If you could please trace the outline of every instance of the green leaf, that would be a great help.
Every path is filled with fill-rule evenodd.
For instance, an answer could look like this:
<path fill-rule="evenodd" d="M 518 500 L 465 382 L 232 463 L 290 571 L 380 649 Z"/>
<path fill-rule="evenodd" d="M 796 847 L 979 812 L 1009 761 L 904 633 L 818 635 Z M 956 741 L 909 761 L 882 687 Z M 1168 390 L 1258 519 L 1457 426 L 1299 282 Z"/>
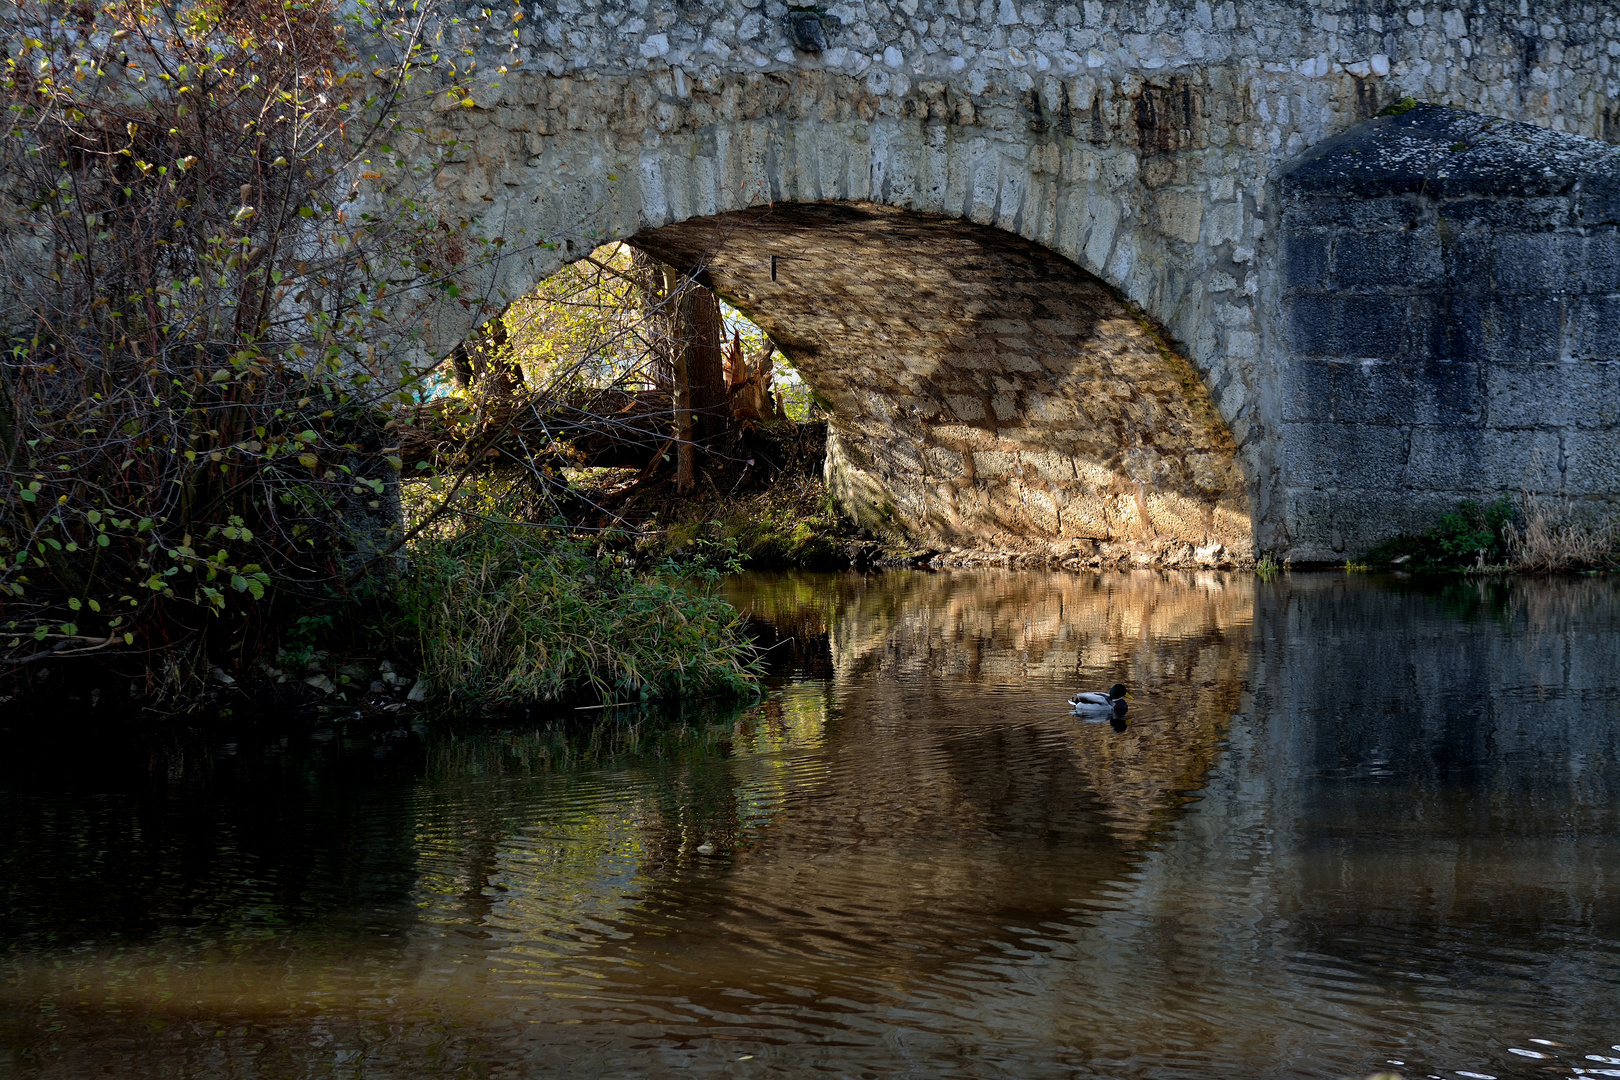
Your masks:
<path fill-rule="evenodd" d="M 69 598 L 67 602 L 71 610 L 76 611 L 80 610 L 83 606 L 80 600 L 76 598 Z"/>

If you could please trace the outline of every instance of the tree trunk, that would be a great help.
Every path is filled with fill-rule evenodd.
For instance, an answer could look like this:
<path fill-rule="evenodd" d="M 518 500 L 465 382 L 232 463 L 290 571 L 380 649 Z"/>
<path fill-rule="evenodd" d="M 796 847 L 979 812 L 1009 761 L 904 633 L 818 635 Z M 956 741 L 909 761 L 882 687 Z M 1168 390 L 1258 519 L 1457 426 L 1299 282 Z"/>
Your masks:
<path fill-rule="evenodd" d="M 730 428 L 730 406 L 724 366 L 724 352 L 721 339 L 723 325 L 717 297 L 710 291 L 694 283 L 689 287 L 685 339 L 687 375 L 690 381 L 695 440 L 702 446 L 708 445 Z"/>
<path fill-rule="evenodd" d="M 676 313 L 670 321 L 676 332 L 671 353 L 671 372 L 673 384 L 673 409 L 677 455 L 676 487 L 680 493 L 690 493 L 695 487 L 697 450 L 695 436 L 693 389 L 690 377 L 690 367 L 688 300 L 679 292 L 680 278 L 673 268 L 663 267 L 665 303 L 676 297 Z"/>
<path fill-rule="evenodd" d="M 508 333 L 502 316 L 496 316 L 475 330 L 473 337 L 457 345 L 450 359 L 450 366 L 455 385 L 464 390 L 485 379 L 492 377 L 495 392 L 502 395 L 511 394 L 526 381 L 520 365 L 507 359 L 502 354 L 508 341 Z"/>

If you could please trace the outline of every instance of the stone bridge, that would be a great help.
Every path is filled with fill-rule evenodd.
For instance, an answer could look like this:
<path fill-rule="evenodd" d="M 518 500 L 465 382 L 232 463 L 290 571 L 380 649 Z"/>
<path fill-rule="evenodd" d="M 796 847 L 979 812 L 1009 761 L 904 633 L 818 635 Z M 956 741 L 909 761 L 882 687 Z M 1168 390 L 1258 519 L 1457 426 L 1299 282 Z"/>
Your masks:
<path fill-rule="evenodd" d="M 1300 561 L 1331 560 L 1429 520 L 1459 499 L 1529 488 L 1605 513 L 1618 494 L 1615 423 L 1620 406 L 1620 157 L 1620 13 L 1612 4 L 1521 0 L 1513 5 L 1341 0 L 1084 0 L 866 0 L 790 9 L 777 0 L 503 0 L 447 21 L 444 41 L 474 59 L 472 94 L 440 94 L 425 131 L 446 150 L 436 183 L 443 205 L 504 245 L 485 282 L 497 306 L 608 239 L 625 239 L 692 271 L 770 331 L 831 409 L 829 480 L 851 511 L 931 545 L 1133 555 L 1144 560 L 1213 562 L 1265 551 Z M 447 321 L 428 328 L 428 348 L 443 354 L 468 328 Z M 1428 104 L 1396 117 L 1370 119 L 1408 96 Z"/>

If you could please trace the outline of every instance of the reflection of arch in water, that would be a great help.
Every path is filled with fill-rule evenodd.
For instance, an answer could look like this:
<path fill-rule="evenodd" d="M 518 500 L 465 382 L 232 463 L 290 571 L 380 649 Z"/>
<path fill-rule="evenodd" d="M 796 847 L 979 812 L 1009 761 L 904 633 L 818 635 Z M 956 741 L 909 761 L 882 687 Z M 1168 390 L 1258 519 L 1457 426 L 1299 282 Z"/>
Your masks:
<path fill-rule="evenodd" d="M 834 665 L 862 708 L 898 708 L 897 697 L 931 685 L 907 676 L 952 676 L 985 686 L 1029 688 L 1052 694 L 1055 712 L 1079 681 L 1104 687 L 1118 678 L 1134 688 L 1133 724 L 1123 736 L 1085 724 L 1068 731 L 1067 751 L 1121 834 L 1140 838 L 1198 787 L 1238 701 L 1248 665 L 1248 639 L 1253 600 L 1250 579 L 1216 574 L 1054 575 L 958 572 L 885 575 L 886 588 L 860 590 L 833 628 Z M 936 684 L 947 697 L 951 683 Z"/>
<path fill-rule="evenodd" d="M 1077 906 L 1106 896 L 1127 878 L 1202 782 L 1235 709 L 1248 662 L 1250 582 L 1188 575 L 900 574 L 744 577 L 728 591 L 737 606 L 801 632 L 818 629 L 831 644 L 831 687 L 790 687 L 826 702 L 824 729 L 814 733 L 814 753 L 759 757 L 744 752 L 726 765 L 737 791 L 772 791 L 772 806 L 749 828 L 715 837 L 727 855 L 717 884 L 702 867 L 671 865 L 648 880 L 644 900 L 624 926 L 636 934 L 638 964 L 680 974 L 679 997 L 718 1014 L 740 1007 L 720 990 L 741 985 L 784 1008 L 797 998 L 783 986 L 869 1003 L 955 992 L 980 953 L 1025 950 L 1035 927 L 1071 926 Z M 1118 671 L 1137 689 L 1142 724 L 1123 736 L 1068 716 L 1062 703 L 1078 677 Z M 848 1009 L 805 1000 L 803 1010 L 834 1027 L 858 1018 Z M 739 726 L 738 746 L 775 735 L 769 717 Z M 771 985 L 753 982 L 755 967 L 771 971 Z"/>

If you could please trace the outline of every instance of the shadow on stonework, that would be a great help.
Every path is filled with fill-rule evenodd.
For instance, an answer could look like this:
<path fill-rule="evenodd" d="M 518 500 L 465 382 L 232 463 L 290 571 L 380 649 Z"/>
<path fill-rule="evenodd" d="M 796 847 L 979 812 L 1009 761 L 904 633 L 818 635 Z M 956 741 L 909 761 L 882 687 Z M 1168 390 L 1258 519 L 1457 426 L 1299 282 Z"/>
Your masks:
<path fill-rule="evenodd" d="M 1036 552 L 1061 557 L 1193 566 L 1241 564 L 1252 552 L 1249 503 L 1239 449 L 1196 369 L 1096 277 L 1038 245 L 996 228 L 866 203 L 784 204 L 687 221 L 639 234 L 630 243 L 690 273 L 748 314 L 787 354 L 829 412 L 827 476 L 831 492 L 850 514 L 871 530 L 943 548 Z"/>

